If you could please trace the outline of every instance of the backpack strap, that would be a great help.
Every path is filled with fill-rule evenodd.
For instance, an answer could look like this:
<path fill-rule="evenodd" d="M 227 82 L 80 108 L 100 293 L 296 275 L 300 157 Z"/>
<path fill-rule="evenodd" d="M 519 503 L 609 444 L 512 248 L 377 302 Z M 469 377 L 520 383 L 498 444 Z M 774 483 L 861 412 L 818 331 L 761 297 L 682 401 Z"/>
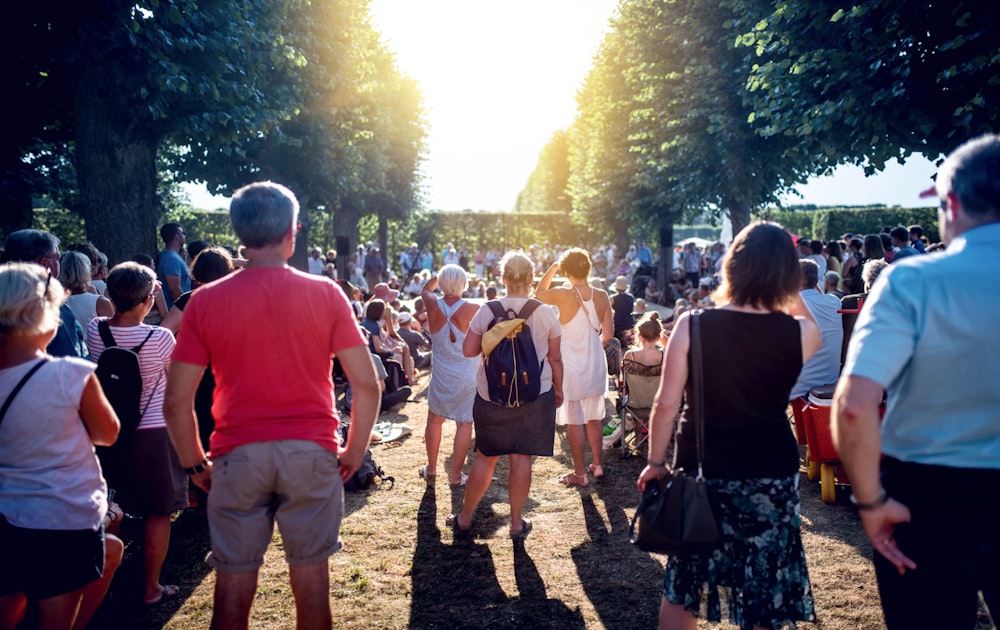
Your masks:
<path fill-rule="evenodd" d="M 157 327 L 151 327 L 151 329 L 144 340 L 137 346 L 130 350 L 138 354 L 144 345 L 148 342 L 152 335 L 155 331 Z"/>
<path fill-rule="evenodd" d="M 98 326 L 98 331 L 106 348 L 113 347 L 117 345 L 111 332 L 108 320 L 100 320 Z"/>
<path fill-rule="evenodd" d="M 542 305 L 542 302 L 534 298 L 530 298 L 521 309 L 517 316 L 519 318 L 527 320 L 536 309 L 537 308 Z"/>
<path fill-rule="evenodd" d="M 20 380 L 15 386 L 0 409 L 0 424 L 1 424 L 11 404 L 16 396 L 27 382 L 48 360 L 47 356 L 38 361 Z"/>
<path fill-rule="evenodd" d="M 493 313 L 496 318 L 506 318 L 506 312 L 499 300 L 491 300 L 486 303 Z"/>

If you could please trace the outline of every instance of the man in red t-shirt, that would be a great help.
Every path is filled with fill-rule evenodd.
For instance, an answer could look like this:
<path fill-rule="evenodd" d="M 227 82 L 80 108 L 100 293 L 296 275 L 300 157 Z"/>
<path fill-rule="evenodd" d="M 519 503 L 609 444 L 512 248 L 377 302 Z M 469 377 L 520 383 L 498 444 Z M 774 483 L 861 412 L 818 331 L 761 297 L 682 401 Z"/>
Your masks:
<path fill-rule="evenodd" d="M 164 409 L 171 439 L 191 480 L 209 494 L 208 517 L 212 546 L 209 562 L 217 570 L 213 627 L 247 627 L 258 574 L 276 520 L 281 530 L 300 627 L 331 627 L 328 558 L 340 548 L 340 525 L 343 514 L 343 483 L 360 467 L 378 410 L 379 388 L 371 357 L 345 295 L 326 277 L 305 274 L 286 265 L 294 247 L 299 203 L 288 189 L 270 182 L 252 184 L 236 192 L 229 210 L 234 231 L 246 247 L 248 262 L 242 271 L 200 287 L 189 300 L 169 371 Z M 210 365 L 216 383 L 212 411 L 217 423 L 210 439 L 211 461 L 202 449 L 192 404 L 206 365 Z M 353 390 L 352 419 L 345 448 L 340 446 L 331 366 L 336 354 Z"/>

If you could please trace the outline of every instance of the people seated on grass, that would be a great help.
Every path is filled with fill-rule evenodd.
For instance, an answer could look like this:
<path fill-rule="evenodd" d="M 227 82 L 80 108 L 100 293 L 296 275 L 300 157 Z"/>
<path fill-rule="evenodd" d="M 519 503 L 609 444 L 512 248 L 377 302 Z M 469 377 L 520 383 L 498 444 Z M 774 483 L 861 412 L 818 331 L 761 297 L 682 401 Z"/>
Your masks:
<path fill-rule="evenodd" d="M 463 471 L 472 436 L 473 406 L 476 395 L 476 373 L 479 361 L 478 357 L 466 357 L 463 346 L 472 319 L 480 308 L 464 300 L 462 296 L 468 285 L 467 273 L 458 265 L 444 265 L 437 275 L 431 277 L 424 287 L 421 298 L 426 306 L 431 344 L 434 356 L 428 395 L 428 416 L 425 440 L 427 464 L 419 469 L 419 475 L 430 481 L 436 477 L 443 423 L 446 419 L 456 422 L 449 482 L 454 487 L 464 486 L 467 478 Z M 437 297 L 434 292 L 439 287 L 443 296 Z"/>
<path fill-rule="evenodd" d="M 382 299 L 374 298 L 366 305 L 361 325 L 369 334 L 370 349 L 385 360 L 396 360 L 402 367 L 408 384 L 415 384 L 413 365 L 408 346 L 397 334 L 391 323 L 392 311 Z"/>
<path fill-rule="evenodd" d="M 476 509 L 489 487 L 499 456 L 509 456 L 508 488 L 510 509 L 510 535 L 515 538 L 528 536 L 532 528 L 531 521 L 523 517 L 523 510 L 530 491 L 532 476 L 532 457 L 537 456 L 552 456 L 555 438 L 555 413 L 562 400 L 563 367 L 561 357 L 561 328 L 553 310 L 539 306 L 527 319 L 535 352 L 542 364 L 540 376 L 540 396 L 535 400 L 512 408 L 491 403 L 484 363 L 480 360 L 476 373 L 476 395 L 473 412 L 476 440 L 476 452 L 459 513 L 448 516 L 446 523 L 458 536 L 471 534 Z M 506 296 L 501 299 L 502 308 L 519 312 L 529 298 L 534 276 L 532 261 L 522 251 L 511 251 L 499 262 L 502 281 L 506 289 Z M 463 346 L 465 357 L 481 358 L 483 337 L 494 318 L 491 308 L 484 303 L 472 319 Z"/>
<path fill-rule="evenodd" d="M 0 446 L 0 553 L 4 567 L 0 574 L 0 628 L 15 628 L 30 608 L 38 628 L 57 629 L 84 628 L 102 600 L 123 553 L 121 541 L 101 528 L 108 508 L 108 491 L 93 447 L 113 445 L 119 433 L 119 423 L 94 374 L 95 364 L 77 357 L 55 358 L 45 352 L 59 325 L 59 310 L 66 294 L 59 281 L 38 264 L 17 262 L 0 266 L 0 399 L 4 400 Z"/>
<path fill-rule="evenodd" d="M 76 251 L 65 251 L 60 258 L 58 278 L 60 282 L 69 293 L 66 303 L 73 310 L 77 320 L 82 327 L 86 327 L 92 319 L 98 316 L 109 317 L 114 314 L 114 308 L 107 298 L 97 294 L 91 286 L 91 266 L 89 261 L 83 253 Z"/>
<path fill-rule="evenodd" d="M 659 290 L 655 277 L 650 277 L 646 285 L 644 293 L 644 297 L 648 303 L 658 304 L 662 304 L 664 295 L 662 290 Z"/>
<path fill-rule="evenodd" d="M 834 296 L 821 292 L 817 286 L 818 278 L 818 268 L 814 261 L 800 258 L 799 263 L 802 273 L 802 287 L 800 293 L 803 302 L 810 311 L 820 330 L 822 341 L 821 346 L 803 366 L 790 394 L 790 400 L 807 396 L 810 390 L 815 387 L 835 383 L 839 375 L 843 335 L 842 317 L 838 311 L 841 307 L 841 301 Z"/>
<path fill-rule="evenodd" d="M 589 285 L 590 265 L 589 255 L 579 247 L 565 252 L 556 263 L 550 266 L 538 283 L 535 296 L 543 302 L 558 308 L 562 340 L 561 357 L 568 377 L 563 384 L 564 403 L 557 411 L 557 423 L 566 425 L 572 455 L 574 470 L 561 476 L 559 482 L 569 486 L 589 486 L 588 472 L 599 480 L 604 474 L 601 459 L 603 444 L 602 424 L 605 414 L 605 395 L 607 391 L 607 361 L 603 345 L 613 338 L 614 327 L 610 301 L 606 293 Z M 569 281 L 564 286 L 550 288 L 552 280 L 558 271 Z M 585 450 L 589 442 L 593 462 L 588 466 L 585 461 Z"/>
<path fill-rule="evenodd" d="M 401 311 L 397 317 L 397 331 L 399 335 L 407 344 L 410 350 L 410 355 L 413 359 L 415 370 L 425 370 L 430 368 L 432 357 L 432 343 L 430 337 L 425 337 L 419 324 L 408 311 Z"/>
<path fill-rule="evenodd" d="M 117 479 L 109 479 L 125 512 L 143 519 L 144 603 L 154 604 L 177 595 L 179 591 L 177 586 L 160 584 L 160 576 L 169 546 L 172 513 L 188 506 L 187 480 L 175 451 L 170 445 L 163 413 L 163 403 L 167 370 L 175 343 L 173 334 L 165 328 L 146 325 L 143 321 L 153 304 L 156 277 L 151 269 L 134 262 L 125 262 L 114 267 L 108 275 L 108 293 L 116 312 L 112 318 L 95 318 L 87 327 L 87 342 L 92 360 L 98 361 L 107 347 L 98 329 L 102 322 L 107 322 L 116 345 L 128 349 L 143 345 L 138 353 L 142 383 L 140 406 L 143 413 L 132 439 L 132 444 L 124 457 L 126 474 Z"/>

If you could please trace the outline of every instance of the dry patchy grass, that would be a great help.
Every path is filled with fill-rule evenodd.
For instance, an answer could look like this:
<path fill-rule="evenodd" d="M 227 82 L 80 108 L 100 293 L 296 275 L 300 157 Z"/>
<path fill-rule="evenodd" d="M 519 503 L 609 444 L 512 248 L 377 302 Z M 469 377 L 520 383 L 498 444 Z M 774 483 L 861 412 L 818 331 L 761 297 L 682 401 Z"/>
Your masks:
<path fill-rule="evenodd" d="M 634 485 L 643 459 L 620 460 L 616 451 L 605 453 L 605 479 L 581 490 L 558 484 L 557 477 L 571 468 L 565 433 L 558 433 L 554 458 L 537 458 L 526 512 L 535 528 L 525 541 L 514 542 L 508 538 L 507 469 L 504 458 L 475 517 L 473 540 L 455 540 L 443 520 L 460 506 L 463 490 L 448 487 L 446 473 L 429 485 L 417 476 L 417 468 L 426 461 L 422 436 L 426 417 L 426 395 L 420 391 L 399 413 L 382 415 L 415 428 L 413 434 L 398 442 L 372 447 L 377 462 L 396 479 L 394 487 L 347 495 L 342 535 L 344 548 L 330 560 L 331 596 L 337 628 L 446 628 L 522 626 L 536 628 L 651 628 L 656 626 L 664 558 L 635 550 L 626 540 L 629 523 L 639 498 Z M 818 613 L 817 628 L 883 628 L 868 545 L 854 512 L 842 501 L 834 506 L 822 503 L 818 486 L 802 477 L 803 535 Z M 136 605 L 139 557 L 132 557 L 116 576 L 113 590 L 93 626 L 101 628 L 205 628 L 210 622 L 214 576 L 204 561 L 209 539 L 202 518 L 187 512 L 176 522 L 164 579 L 181 586 L 181 597 L 150 610 Z M 262 567 L 251 627 L 265 629 L 294 627 L 294 607 L 279 535 L 275 536 Z M 446 423 L 439 470 L 444 473 L 449 463 L 453 425 Z M 728 627 L 700 622 L 699 628 Z"/>

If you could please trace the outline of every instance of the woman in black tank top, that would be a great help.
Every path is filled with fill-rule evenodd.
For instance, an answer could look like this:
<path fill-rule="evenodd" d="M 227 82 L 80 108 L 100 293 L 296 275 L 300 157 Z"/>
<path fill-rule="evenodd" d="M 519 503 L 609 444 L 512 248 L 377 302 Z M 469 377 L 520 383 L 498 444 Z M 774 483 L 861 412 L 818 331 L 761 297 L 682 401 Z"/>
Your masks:
<path fill-rule="evenodd" d="M 816 323 L 800 297 L 801 275 L 796 250 L 789 234 L 778 225 L 759 222 L 739 232 L 722 262 L 722 284 L 714 297 L 720 307 L 701 314 L 705 429 L 703 469 L 710 497 L 723 536 L 715 551 L 668 558 L 659 617 L 660 627 L 694 628 L 706 585 L 709 589 L 707 619 L 720 622 L 722 596 L 728 600 L 729 621 L 744 626 L 777 627 L 789 622 L 816 620 L 799 528 L 798 449 L 785 414 L 789 393 L 805 360 L 819 348 L 822 340 Z M 647 482 L 669 476 L 666 456 L 685 389 L 689 389 L 690 312 L 679 318 L 667 346 L 663 378 L 651 420 L 649 459 L 637 482 L 641 493 Z M 698 467 L 691 420 L 698 401 L 690 401 L 678 429 L 673 466 L 691 471 Z"/>

